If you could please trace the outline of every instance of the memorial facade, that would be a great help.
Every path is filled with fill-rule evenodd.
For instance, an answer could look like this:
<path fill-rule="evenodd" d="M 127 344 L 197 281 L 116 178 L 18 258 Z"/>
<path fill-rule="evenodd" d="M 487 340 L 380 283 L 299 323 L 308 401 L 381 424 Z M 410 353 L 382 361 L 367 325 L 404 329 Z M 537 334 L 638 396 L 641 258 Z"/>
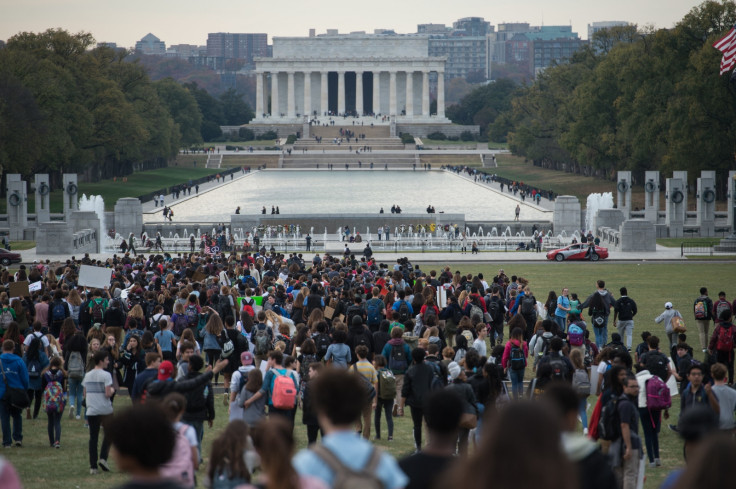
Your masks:
<path fill-rule="evenodd" d="M 388 116 L 398 122 L 437 123 L 448 124 L 449 120 L 445 116 L 444 87 L 445 57 L 429 57 L 428 52 L 428 35 L 382 35 L 349 34 L 308 37 L 277 37 L 273 39 L 273 58 L 256 58 L 256 117 L 251 124 L 291 124 L 303 122 L 308 115 L 311 120 L 327 116 Z M 430 113 L 430 76 L 436 77 L 437 95 L 437 108 L 435 113 Z"/>

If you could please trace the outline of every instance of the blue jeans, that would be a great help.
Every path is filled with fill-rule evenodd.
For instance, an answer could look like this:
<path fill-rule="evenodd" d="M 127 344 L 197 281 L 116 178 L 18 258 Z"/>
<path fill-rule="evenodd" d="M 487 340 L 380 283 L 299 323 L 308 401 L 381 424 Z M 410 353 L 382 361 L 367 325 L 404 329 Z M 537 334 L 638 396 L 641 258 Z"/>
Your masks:
<path fill-rule="evenodd" d="M 51 412 L 47 412 L 47 416 L 48 420 L 47 428 L 50 446 L 56 442 L 60 442 L 61 430 L 61 420 L 63 416 L 63 412 L 55 411 Z"/>
<path fill-rule="evenodd" d="M 204 420 L 182 420 L 182 422 L 189 425 L 194 428 L 198 441 L 198 447 L 200 463 L 202 462 L 202 444 L 204 428 Z"/>
<path fill-rule="evenodd" d="M 510 368 L 508 370 L 509 376 L 511 380 L 512 386 L 512 394 L 514 399 L 518 399 L 523 396 L 523 392 L 524 370 L 514 370 Z"/>
<path fill-rule="evenodd" d="M 584 429 L 588 427 L 587 413 L 586 409 L 587 405 L 587 397 L 580 400 L 579 413 L 581 420 L 582 426 Z"/>
<path fill-rule="evenodd" d="M 597 348 L 601 349 L 607 344 L 608 340 L 608 330 L 607 328 L 608 318 L 606 315 L 603 325 L 600 327 L 595 326 L 595 323 L 593 328 L 595 336 L 595 341 Z"/>
<path fill-rule="evenodd" d="M 559 326 L 561 331 L 564 332 L 566 331 L 566 316 L 561 317 L 556 315 L 553 316 L 555 321 Z"/>
<path fill-rule="evenodd" d="M 68 379 L 68 398 L 69 404 L 75 408 L 75 415 L 80 416 L 81 414 L 83 398 L 83 394 L 82 379 Z"/>
<path fill-rule="evenodd" d="M 3 446 L 10 446 L 13 441 L 22 442 L 22 410 L 11 407 L 4 401 L 0 400 L 0 425 L 2 430 Z M 11 442 L 11 428 L 10 424 L 11 416 L 13 421 L 12 438 Z"/>
<path fill-rule="evenodd" d="M 658 437 L 661 424 L 661 411 L 650 411 L 646 408 L 639 408 L 639 415 L 644 436 L 646 449 L 649 462 L 652 463 L 655 459 L 660 458 L 659 449 L 659 441 Z"/>

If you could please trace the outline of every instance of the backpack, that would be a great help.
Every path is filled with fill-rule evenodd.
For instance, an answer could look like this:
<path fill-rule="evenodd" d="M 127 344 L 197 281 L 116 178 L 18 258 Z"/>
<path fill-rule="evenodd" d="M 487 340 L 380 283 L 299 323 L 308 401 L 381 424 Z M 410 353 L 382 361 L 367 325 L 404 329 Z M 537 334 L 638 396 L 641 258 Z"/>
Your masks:
<path fill-rule="evenodd" d="M 189 327 L 189 320 L 185 314 L 179 314 L 174 322 L 173 326 L 172 331 L 178 338 L 183 334 L 184 330 Z"/>
<path fill-rule="evenodd" d="M 731 306 L 730 305 L 727 301 L 723 300 L 724 301 L 719 301 L 717 305 L 716 306 L 716 316 L 718 316 L 714 319 L 720 320 L 720 313 L 726 310 L 731 310 Z"/>
<path fill-rule="evenodd" d="M 85 365 L 80 352 L 76 351 L 72 351 L 70 355 L 68 360 L 67 367 L 67 373 L 70 380 L 83 380 L 85 373 Z"/>
<path fill-rule="evenodd" d="M 319 361 L 316 354 L 304 354 L 300 363 L 300 376 L 303 383 L 309 380 L 309 367 L 311 364 Z"/>
<path fill-rule="evenodd" d="M 62 413 L 66 404 L 66 400 L 61 382 L 63 379 L 63 374 L 60 370 L 53 374 L 49 373 L 47 377 L 48 381 L 43 394 L 44 398 L 45 410 L 47 413 L 56 412 Z"/>
<path fill-rule="evenodd" d="M 316 444 L 311 449 L 330 469 L 334 473 L 334 478 L 331 487 L 335 489 L 384 489 L 384 484 L 378 476 L 377 469 L 381 459 L 381 453 L 378 448 L 372 448 L 372 452 L 367 462 L 363 468 L 359 470 L 355 470 L 345 465 L 327 448 L 321 444 Z"/>
<path fill-rule="evenodd" d="M 705 320 L 707 317 L 707 312 L 705 302 L 701 299 L 697 299 L 694 304 L 694 316 L 696 320 Z M 720 308 L 720 303 L 719 306 Z"/>
<path fill-rule="evenodd" d="M 251 318 L 255 318 L 255 312 L 253 306 L 255 303 L 253 299 L 252 300 L 251 298 L 249 303 L 247 298 L 245 298 L 241 301 L 242 305 L 242 310 L 246 312 Z"/>
<path fill-rule="evenodd" d="M 194 469 L 192 463 L 192 455 L 191 446 L 185 435 L 189 425 L 182 423 L 181 427 L 175 430 L 176 438 L 174 449 L 170 458 L 165 464 L 160 467 L 159 472 L 162 477 L 174 480 L 178 482 L 183 483 L 184 487 L 194 487 Z"/>
<path fill-rule="evenodd" d="M 722 323 L 719 328 L 716 345 L 716 350 L 723 352 L 730 352 L 734 349 L 732 324 L 725 323 L 725 324 Z"/>
<path fill-rule="evenodd" d="M 188 305 L 185 310 L 185 315 L 187 319 L 188 325 L 189 327 L 193 327 L 197 326 L 199 313 L 198 315 L 197 308 L 195 305 Z"/>
<path fill-rule="evenodd" d="M 426 362 L 431 368 L 433 373 L 432 378 L 430 384 L 430 390 L 436 390 L 444 388 L 446 384 L 442 380 L 440 365 L 436 362 L 430 361 Z"/>
<path fill-rule="evenodd" d="M 28 360 L 27 366 L 28 374 L 29 379 L 37 379 L 41 377 L 42 368 L 41 365 L 40 360 L 41 359 L 37 358 L 32 360 Z M 33 341 L 30 348 L 29 349 L 33 346 Z"/>
<path fill-rule="evenodd" d="M 59 323 L 64 321 L 66 317 L 67 308 L 65 302 L 59 301 L 54 303 L 51 312 L 51 318 L 54 323 Z"/>
<path fill-rule="evenodd" d="M 404 343 L 399 345 L 392 345 L 391 348 L 390 359 L 389 357 L 388 365 L 390 370 L 398 372 L 399 374 L 403 374 L 406 370 L 408 366 L 408 362 L 404 348 Z"/>
<path fill-rule="evenodd" d="M 573 388 L 579 396 L 587 398 L 590 394 L 591 390 L 591 385 L 589 375 L 585 369 L 576 369 L 573 375 L 572 384 Z"/>
<path fill-rule="evenodd" d="M 471 319 L 476 316 L 477 316 L 483 321 L 484 316 L 482 308 L 477 305 L 478 304 L 472 303 L 471 302 L 470 311 L 469 309 L 470 317 Z"/>
<path fill-rule="evenodd" d="M 354 337 L 354 349 L 361 345 L 365 346 L 368 350 L 369 354 L 373 352 L 373 349 L 370 341 L 372 337 L 369 332 L 366 331 L 359 334 Z"/>
<path fill-rule="evenodd" d="M 281 374 L 274 369 L 274 375 L 275 375 L 271 397 L 271 401 L 274 408 L 279 409 L 288 410 L 293 409 L 296 403 L 296 398 L 297 390 L 294 384 L 293 378 L 287 373 Z"/>
<path fill-rule="evenodd" d="M 15 320 L 10 309 L 11 308 L 3 308 L 0 314 L 0 330 L 4 331 L 8 326 L 12 322 Z"/>
<path fill-rule="evenodd" d="M 556 356 L 550 356 L 549 366 L 551 367 L 552 372 L 551 376 L 551 380 L 562 380 L 566 379 L 569 373 L 568 366 L 561 357 L 554 355 Z"/>
<path fill-rule="evenodd" d="M 618 302 L 618 318 L 622 320 L 629 320 L 633 319 L 633 311 L 632 300 L 627 297 L 622 297 Z"/>
<path fill-rule="evenodd" d="M 606 321 L 605 311 L 601 310 L 590 308 L 589 312 L 594 326 L 594 327 L 602 328 Z"/>
<path fill-rule="evenodd" d="M 268 331 L 268 327 L 264 324 L 260 324 L 256 327 L 256 331 L 254 336 L 255 352 L 256 355 L 265 355 L 269 353 L 270 347 L 270 343 Z"/>
<path fill-rule="evenodd" d="M 366 320 L 368 326 L 375 326 L 380 324 L 381 320 L 381 314 L 380 316 L 382 302 L 378 298 L 369 300 L 366 307 L 367 317 L 367 322 Z"/>
<path fill-rule="evenodd" d="M 395 375 L 388 369 L 384 368 L 378 371 L 378 398 L 384 400 L 390 400 L 395 398 L 397 388 Z"/>
<path fill-rule="evenodd" d="M 512 344 L 509 356 L 509 365 L 511 370 L 518 371 L 523 371 L 527 365 L 527 361 L 523 351 L 522 345 Z"/>
<path fill-rule="evenodd" d="M 500 302 L 495 300 L 490 300 L 487 306 L 488 313 L 493 323 L 496 323 L 500 318 L 501 309 Z"/>
<path fill-rule="evenodd" d="M 101 298 L 93 301 L 93 304 L 91 308 L 91 315 L 94 323 L 103 323 L 104 313 L 105 311 L 104 302 Z"/>
<path fill-rule="evenodd" d="M 568 341 L 571 346 L 582 346 L 584 343 L 584 331 L 579 325 L 572 323 L 568 329 Z"/>
<path fill-rule="evenodd" d="M 399 316 L 399 320 L 402 324 L 403 323 L 407 322 L 410 318 L 409 307 L 406 301 L 401 301 L 401 302 L 398 309 Z"/>
<path fill-rule="evenodd" d="M 647 407 L 651 410 L 662 410 L 670 408 L 672 404 L 670 390 L 662 379 L 658 375 L 653 375 L 646 383 L 646 389 Z"/>
<path fill-rule="evenodd" d="M 325 356 L 329 347 L 332 343 L 331 337 L 326 333 L 319 333 L 315 339 L 315 345 L 317 348 L 317 355 L 320 360 Z"/>
<path fill-rule="evenodd" d="M 602 406 L 598 427 L 598 435 L 600 439 L 608 441 L 618 440 L 621 436 L 620 417 L 618 410 L 619 397 L 613 397 Z"/>
<path fill-rule="evenodd" d="M 437 319 L 437 312 L 434 306 L 428 306 L 425 310 L 424 316 L 423 316 L 422 320 L 424 324 L 428 324 L 428 319 L 433 317 L 436 321 Z M 437 322 L 434 323 L 437 324 Z"/>
<path fill-rule="evenodd" d="M 543 335 L 540 337 L 542 341 L 542 347 L 540 352 L 538 357 L 542 357 L 546 355 L 549 350 L 549 346 L 550 340 L 555 336 L 546 337 Z"/>
<path fill-rule="evenodd" d="M 145 312 L 145 317 L 148 318 L 149 323 L 149 325 L 151 321 L 154 314 L 154 310 L 156 305 L 158 305 L 157 302 L 153 301 L 147 301 L 143 304 L 145 305 L 144 314 Z"/>
<path fill-rule="evenodd" d="M 536 300 L 534 296 L 530 296 L 524 295 L 521 301 L 521 314 L 524 316 L 536 316 Z"/>
<path fill-rule="evenodd" d="M 669 360 L 665 355 L 659 352 L 648 352 L 644 355 L 645 363 L 645 367 L 652 375 L 656 376 L 662 380 L 666 380 L 668 376 L 668 371 Z"/>

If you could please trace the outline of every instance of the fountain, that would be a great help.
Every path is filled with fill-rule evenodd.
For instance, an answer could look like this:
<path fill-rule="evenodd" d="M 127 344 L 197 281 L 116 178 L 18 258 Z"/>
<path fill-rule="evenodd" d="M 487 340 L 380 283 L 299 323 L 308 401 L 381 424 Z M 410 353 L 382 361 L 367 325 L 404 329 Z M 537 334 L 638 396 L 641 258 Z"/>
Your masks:
<path fill-rule="evenodd" d="M 116 241 L 109 237 L 105 216 L 104 200 L 102 196 L 96 195 L 87 196 L 83 194 L 79 201 L 79 211 L 90 211 L 95 212 L 100 221 L 100 230 L 98 238 L 100 243 L 100 250 L 106 249 L 110 250 L 115 248 L 116 244 Z"/>
<path fill-rule="evenodd" d="M 604 193 L 592 193 L 587 197 L 585 221 L 585 231 L 592 230 L 595 235 L 596 231 L 592 228 L 595 226 L 595 218 L 599 209 L 609 209 L 613 208 L 613 197 L 612 192 L 606 192 Z"/>
<path fill-rule="evenodd" d="M 483 236 L 483 230 L 482 226 L 479 226 L 478 230 L 478 234 L 479 236 Z"/>

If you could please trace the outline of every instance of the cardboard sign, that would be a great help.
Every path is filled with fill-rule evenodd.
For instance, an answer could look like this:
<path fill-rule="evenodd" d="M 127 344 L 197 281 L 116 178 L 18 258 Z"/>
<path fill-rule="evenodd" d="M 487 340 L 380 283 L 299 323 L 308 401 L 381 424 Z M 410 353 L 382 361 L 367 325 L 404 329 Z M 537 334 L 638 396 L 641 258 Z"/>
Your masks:
<path fill-rule="evenodd" d="M 109 287 L 113 270 L 109 268 L 98 267 L 87 265 L 81 265 L 78 282 L 79 286 L 84 286 L 92 288 L 99 288 L 101 289 Z"/>
<path fill-rule="evenodd" d="M 436 294 L 436 302 L 437 306 L 441 309 L 444 309 L 447 305 L 447 294 L 446 290 L 442 287 L 438 287 Z"/>
<path fill-rule="evenodd" d="M 199 282 L 204 281 L 207 277 L 208 276 L 204 273 L 199 271 L 195 271 L 190 279 L 194 282 Z"/>
<path fill-rule="evenodd" d="M 331 307 L 327 306 L 324 311 L 324 317 L 328 319 L 332 319 L 334 315 L 335 311 L 335 309 Z"/>
<path fill-rule="evenodd" d="M 9 294 L 10 298 L 20 298 L 25 297 L 30 295 L 29 288 L 29 281 L 22 281 L 20 282 L 11 282 L 9 285 Z"/>

